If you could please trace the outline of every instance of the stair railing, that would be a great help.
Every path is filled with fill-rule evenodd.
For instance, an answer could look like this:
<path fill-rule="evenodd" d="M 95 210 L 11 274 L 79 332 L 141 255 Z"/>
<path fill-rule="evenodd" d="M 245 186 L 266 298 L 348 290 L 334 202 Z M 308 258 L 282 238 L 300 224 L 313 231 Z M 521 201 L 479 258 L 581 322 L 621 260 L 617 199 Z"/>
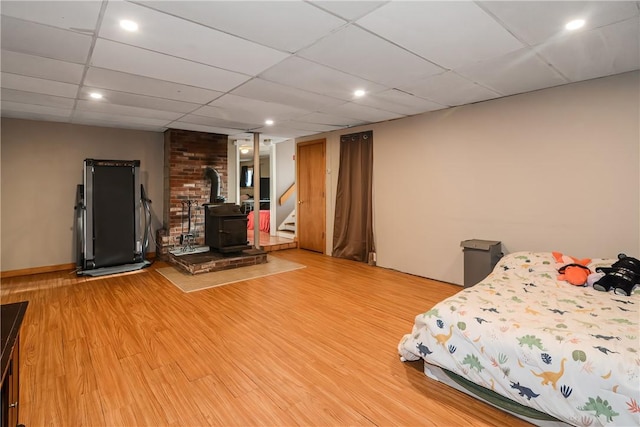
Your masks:
<path fill-rule="evenodd" d="M 279 205 L 283 205 L 293 194 L 296 190 L 296 183 L 294 182 L 280 197 L 278 201 Z"/>

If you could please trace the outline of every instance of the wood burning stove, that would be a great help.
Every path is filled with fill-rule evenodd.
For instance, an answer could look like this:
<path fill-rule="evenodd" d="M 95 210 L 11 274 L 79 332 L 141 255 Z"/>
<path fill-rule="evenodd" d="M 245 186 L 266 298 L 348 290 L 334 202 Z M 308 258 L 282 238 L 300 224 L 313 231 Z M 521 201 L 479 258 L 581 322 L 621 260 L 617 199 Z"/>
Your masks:
<path fill-rule="evenodd" d="M 247 216 L 240 211 L 240 206 L 230 203 L 214 204 L 205 204 L 205 244 L 213 250 L 223 253 L 238 252 L 250 248 L 247 238 Z"/>

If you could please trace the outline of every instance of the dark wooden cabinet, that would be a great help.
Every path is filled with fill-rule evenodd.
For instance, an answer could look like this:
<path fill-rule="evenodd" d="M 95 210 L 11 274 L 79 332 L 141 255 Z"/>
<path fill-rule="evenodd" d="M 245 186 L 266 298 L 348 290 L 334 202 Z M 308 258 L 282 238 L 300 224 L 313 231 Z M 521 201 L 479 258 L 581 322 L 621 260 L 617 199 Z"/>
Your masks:
<path fill-rule="evenodd" d="M 1 427 L 15 427 L 19 425 L 19 373 L 20 341 L 20 330 L 28 302 L 26 301 L 16 303 L 0 305 L 0 322 L 2 351 L 1 355 L 2 383 L 0 400 L 1 414 L 0 412 Z"/>

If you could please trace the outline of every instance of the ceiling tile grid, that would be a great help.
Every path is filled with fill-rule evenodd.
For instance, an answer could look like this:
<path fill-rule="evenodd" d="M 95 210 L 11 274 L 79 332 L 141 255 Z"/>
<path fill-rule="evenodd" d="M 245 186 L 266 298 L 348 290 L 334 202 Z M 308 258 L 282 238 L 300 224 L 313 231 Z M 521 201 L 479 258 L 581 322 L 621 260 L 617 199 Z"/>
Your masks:
<path fill-rule="evenodd" d="M 290 105 L 290 106 L 308 110 L 314 110 L 324 107 L 343 104 L 346 101 L 315 93 L 309 92 L 304 90 L 258 78 L 254 78 L 233 90 L 231 94 L 242 96 L 246 98 L 251 98 L 264 101 Z"/>
<path fill-rule="evenodd" d="M 179 120 L 182 121 L 203 125 L 209 125 L 217 127 L 223 127 L 237 129 L 239 130 L 245 127 L 252 129 L 262 126 L 260 122 L 235 121 L 236 120 L 224 118 L 232 115 L 220 107 L 207 106 L 203 106 L 189 114 L 184 116 Z"/>
<path fill-rule="evenodd" d="M 39 1 L 33 2 L 29 5 L 19 1 L 2 1 L 2 15 L 58 28 L 66 30 L 84 32 L 92 32 L 95 28 L 97 24 L 101 7 L 101 2 L 97 1 Z"/>
<path fill-rule="evenodd" d="M 2 100 L 2 115 L 5 116 L 15 118 L 22 118 L 26 119 L 33 115 L 39 117 L 45 117 L 58 118 L 53 121 L 60 121 L 60 119 L 69 119 L 73 111 L 71 109 L 41 105 L 30 103 L 8 101 Z M 47 121 L 49 120 L 45 119 L 43 120 Z"/>
<path fill-rule="evenodd" d="M 448 69 L 508 53 L 523 47 L 522 43 L 488 14 L 473 2 L 463 1 L 446 2 L 440 1 L 427 1 L 407 2 L 399 1 L 388 3 L 357 21 L 359 25 L 443 67 Z"/>
<path fill-rule="evenodd" d="M 454 69 L 457 74 L 505 96 L 521 93 L 568 83 L 570 80 L 548 64 L 548 60 L 537 54 L 534 49 L 528 47 L 508 54 Z"/>
<path fill-rule="evenodd" d="M 56 107 L 69 110 L 73 109 L 75 102 L 73 98 L 63 97 L 32 92 L 27 92 L 19 90 L 1 88 L 0 96 L 3 102 L 13 102 L 37 106 Z"/>
<path fill-rule="evenodd" d="M 354 75 L 359 76 L 386 86 L 393 87 L 425 76 L 438 74 L 446 70 L 412 53 L 390 43 L 385 40 L 355 26 L 350 26 L 334 33 L 310 47 L 298 52 L 298 56 L 342 71 Z M 379 57 L 384 57 L 386 61 L 380 61 Z"/>
<path fill-rule="evenodd" d="M 128 2 L 117 1 L 108 3 L 100 28 L 99 37 L 184 59 L 244 74 L 255 75 L 281 61 L 289 55 L 272 48 L 266 47 L 214 29 Z M 123 17 L 140 23 L 139 30 L 135 32 L 122 31 L 119 22 Z"/>
<path fill-rule="evenodd" d="M 83 64 L 87 61 L 92 41 L 92 36 L 85 34 L 65 30 L 15 18 L 9 17 L 3 15 L 0 20 L 1 32 L 1 45 L 4 50 L 28 54 L 75 63 Z M 3 11 L 5 6 L 3 1 L 1 10 Z M 26 6 L 31 2 L 24 2 Z"/>
<path fill-rule="evenodd" d="M 249 76 L 187 60 L 166 54 L 152 51 L 103 39 L 97 39 L 90 65 L 97 67 L 119 71 L 187 85 L 225 92 L 232 89 L 250 78 Z"/>
<path fill-rule="evenodd" d="M 293 53 L 304 47 L 308 46 L 347 23 L 345 20 L 325 12 L 309 3 L 298 1 L 221 1 L 217 2 L 193 1 L 145 1 L 140 4 L 214 28 L 229 34 L 286 52 Z"/>
<path fill-rule="evenodd" d="M 67 83 L 78 84 L 82 83 L 82 77 L 84 69 L 84 65 L 52 59 L 39 56 L 4 50 L 1 51 L 2 66 L 2 71 L 9 73 Z"/>
<path fill-rule="evenodd" d="M 194 103 L 202 105 L 206 104 L 223 95 L 223 92 L 209 90 L 203 88 L 156 79 L 138 75 L 93 67 L 89 67 L 86 74 L 84 82 L 85 86 L 134 94 L 151 96 L 152 97 Z"/>
<path fill-rule="evenodd" d="M 638 4 L 631 1 L 523 1 L 481 1 L 478 5 L 494 16 L 510 31 L 515 34 L 528 45 L 533 46 L 566 36 L 570 33 L 564 27 L 567 21 L 579 18 L 585 19 L 584 31 L 605 26 L 625 20 L 638 15 Z"/>
<path fill-rule="evenodd" d="M 636 1 L 297 1 L 1 1 L 1 115 L 8 117 L 158 131 L 172 128 L 238 135 L 254 132 L 275 141 L 403 117 L 640 69 L 640 3 Z M 570 19 L 584 19 L 584 26 L 572 33 L 564 28 Z M 120 27 L 122 18 L 138 22 L 138 31 L 128 32 Z M 365 91 L 364 97 L 355 96 L 356 89 Z M 265 125 L 266 118 L 276 121 L 272 126 Z M 94 91 L 102 95 L 101 99 L 91 98 Z"/>
<path fill-rule="evenodd" d="M 2 88 L 21 90 L 26 92 L 65 97 L 73 99 L 78 91 L 79 86 L 77 85 L 21 75 L 2 72 L 0 75 L 0 84 Z"/>

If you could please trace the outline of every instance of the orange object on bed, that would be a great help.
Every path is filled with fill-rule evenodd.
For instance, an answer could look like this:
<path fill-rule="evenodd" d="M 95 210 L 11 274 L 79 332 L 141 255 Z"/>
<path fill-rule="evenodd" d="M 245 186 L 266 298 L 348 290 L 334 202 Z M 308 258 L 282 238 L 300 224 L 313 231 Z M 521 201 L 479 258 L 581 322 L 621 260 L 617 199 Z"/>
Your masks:
<path fill-rule="evenodd" d="M 259 230 L 263 232 L 270 232 L 270 210 L 260 210 L 259 215 L 260 213 L 259 226 Z M 254 212 L 252 211 L 247 214 L 248 221 L 247 226 L 247 230 L 254 230 Z"/>

